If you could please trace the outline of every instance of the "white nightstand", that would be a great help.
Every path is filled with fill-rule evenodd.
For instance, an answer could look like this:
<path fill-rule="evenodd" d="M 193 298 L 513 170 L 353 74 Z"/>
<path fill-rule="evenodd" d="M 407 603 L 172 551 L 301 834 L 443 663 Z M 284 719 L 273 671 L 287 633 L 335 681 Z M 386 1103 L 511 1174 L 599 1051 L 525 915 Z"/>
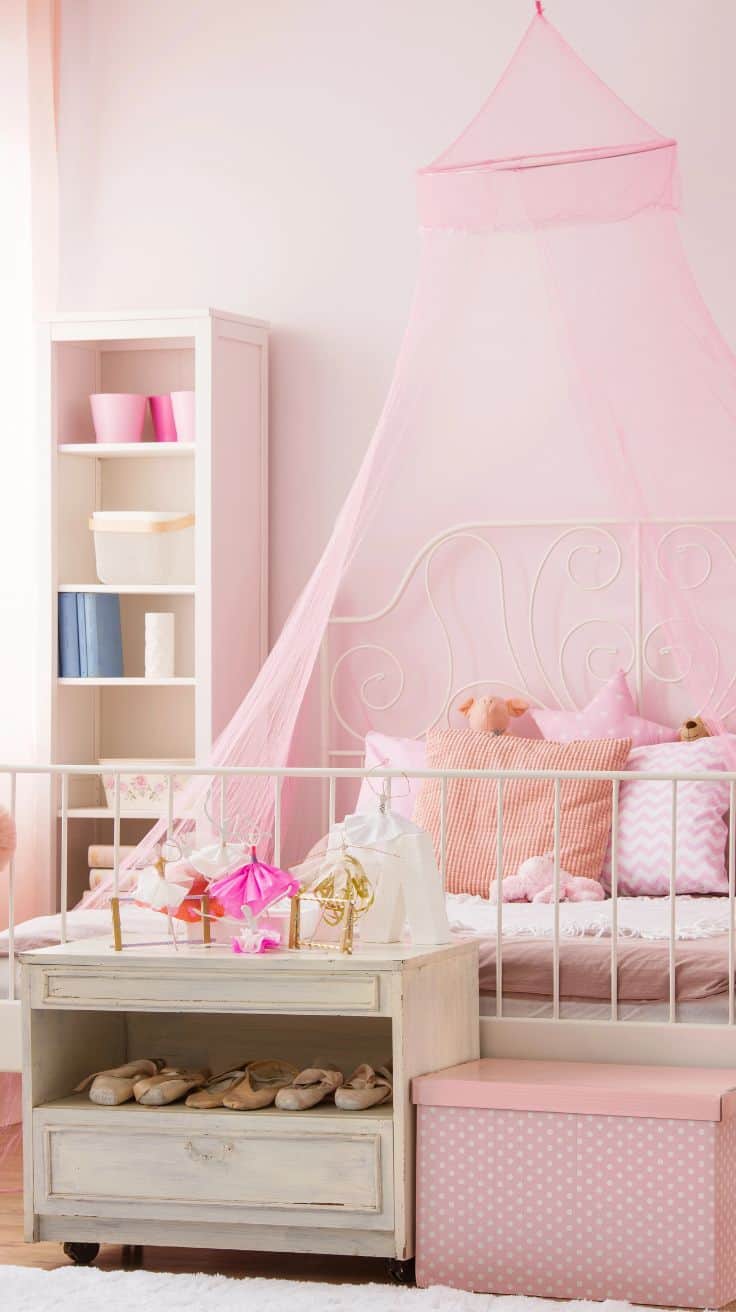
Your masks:
<path fill-rule="evenodd" d="M 75 1261 L 94 1261 L 99 1243 L 181 1245 L 373 1255 L 390 1259 L 399 1278 L 414 1252 L 414 1114 L 410 1099 L 411 1077 L 479 1056 L 477 947 L 468 941 L 441 948 L 372 946 L 348 956 L 314 951 L 239 958 L 220 947 L 128 947 L 121 956 L 97 939 L 23 954 L 26 1239 L 64 1241 Z M 334 1060 L 347 1074 L 363 1060 L 375 1066 L 392 1061 L 395 1083 L 393 1105 L 347 1114 L 328 1104 L 303 1113 L 196 1111 L 179 1104 L 159 1109 L 130 1104 L 104 1109 L 69 1091 L 88 1073 L 135 1057 L 160 1055 L 173 1062 L 219 1069 L 263 1057 L 283 1057 L 302 1067 L 320 1058 Z"/>

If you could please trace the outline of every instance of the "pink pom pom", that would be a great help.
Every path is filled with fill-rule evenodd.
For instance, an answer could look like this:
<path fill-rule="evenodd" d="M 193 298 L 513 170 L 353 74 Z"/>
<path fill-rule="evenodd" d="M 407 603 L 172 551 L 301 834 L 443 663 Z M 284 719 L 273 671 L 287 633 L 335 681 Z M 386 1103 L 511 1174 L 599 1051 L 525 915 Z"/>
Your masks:
<path fill-rule="evenodd" d="M 6 867 L 15 852 L 17 838 L 15 825 L 13 819 L 5 809 L 0 807 L 0 872 Z"/>

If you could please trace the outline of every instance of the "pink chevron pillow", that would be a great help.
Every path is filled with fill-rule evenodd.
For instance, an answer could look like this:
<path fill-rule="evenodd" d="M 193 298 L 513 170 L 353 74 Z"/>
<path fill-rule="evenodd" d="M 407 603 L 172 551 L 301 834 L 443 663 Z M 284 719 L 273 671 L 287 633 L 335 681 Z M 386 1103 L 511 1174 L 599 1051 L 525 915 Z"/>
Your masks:
<path fill-rule="evenodd" d="M 664 896 L 670 892 L 672 790 L 670 782 L 632 780 L 621 784 L 619 804 L 617 892 L 623 895 Z M 676 891 L 680 894 L 727 893 L 726 847 L 728 832 L 729 786 L 727 782 L 701 782 L 684 780 L 677 787 L 677 840 Z M 731 769 L 728 740 L 717 736 L 694 741 L 653 745 L 632 750 L 626 769 L 674 774 Z M 610 890 L 611 859 L 610 844 L 601 881 Z"/>
<path fill-rule="evenodd" d="M 630 739 L 563 743 L 465 730 L 433 730 L 427 736 L 427 767 L 447 769 L 621 771 L 630 752 Z M 447 782 L 446 829 L 446 878 L 448 892 L 488 896 L 496 876 L 497 786 L 493 780 L 461 779 Z M 610 832 L 612 793 L 610 782 L 584 778 L 562 781 L 560 788 L 561 810 L 560 843 L 561 867 L 570 874 L 599 880 Z M 553 851 L 553 781 L 541 779 L 505 780 L 503 792 L 503 876 L 516 874 L 523 860 Z M 414 815 L 415 822 L 431 834 L 439 861 L 440 835 L 440 781 L 429 779 L 422 784 Z"/>
<path fill-rule="evenodd" d="M 639 716 L 623 670 L 619 669 L 581 712 L 533 708 L 530 714 L 545 739 L 566 742 L 583 739 L 630 738 L 634 747 L 642 747 L 652 744 L 674 742 L 678 736 L 674 730 Z"/>

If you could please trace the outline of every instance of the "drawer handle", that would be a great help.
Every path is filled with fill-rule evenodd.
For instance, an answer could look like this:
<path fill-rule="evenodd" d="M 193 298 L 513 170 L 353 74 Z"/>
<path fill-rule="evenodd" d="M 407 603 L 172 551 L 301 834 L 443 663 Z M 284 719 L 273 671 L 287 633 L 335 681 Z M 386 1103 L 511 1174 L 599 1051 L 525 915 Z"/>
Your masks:
<path fill-rule="evenodd" d="M 217 1150 L 209 1152 L 198 1149 L 190 1139 L 185 1145 L 185 1150 L 190 1159 L 196 1162 L 208 1163 L 211 1162 L 224 1162 L 234 1150 L 234 1143 L 226 1143 L 220 1146 Z"/>

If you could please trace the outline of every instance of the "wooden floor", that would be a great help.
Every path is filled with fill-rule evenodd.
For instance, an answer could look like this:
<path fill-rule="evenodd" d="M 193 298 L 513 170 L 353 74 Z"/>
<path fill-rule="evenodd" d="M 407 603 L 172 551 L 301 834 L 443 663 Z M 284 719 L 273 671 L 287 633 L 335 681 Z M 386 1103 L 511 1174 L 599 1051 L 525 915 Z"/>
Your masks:
<path fill-rule="evenodd" d="M 151 1248 L 143 1250 L 143 1267 L 149 1270 L 171 1272 L 200 1272 L 233 1276 L 257 1276 L 342 1283 L 385 1282 L 388 1277 L 383 1260 L 369 1258 L 235 1252 L 227 1250 L 164 1248 Z M 18 1265 L 51 1268 L 69 1264 L 59 1243 L 25 1244 L 23 1238 L 21 1178 L 21 1159 L 19 1149 L 0 1162 L 0 1265 Z M 121 1264 L 121 1248 L 113 1245 L 104 1245 L 95 1265 L 102 1268 L 118 1268 Z"/>

